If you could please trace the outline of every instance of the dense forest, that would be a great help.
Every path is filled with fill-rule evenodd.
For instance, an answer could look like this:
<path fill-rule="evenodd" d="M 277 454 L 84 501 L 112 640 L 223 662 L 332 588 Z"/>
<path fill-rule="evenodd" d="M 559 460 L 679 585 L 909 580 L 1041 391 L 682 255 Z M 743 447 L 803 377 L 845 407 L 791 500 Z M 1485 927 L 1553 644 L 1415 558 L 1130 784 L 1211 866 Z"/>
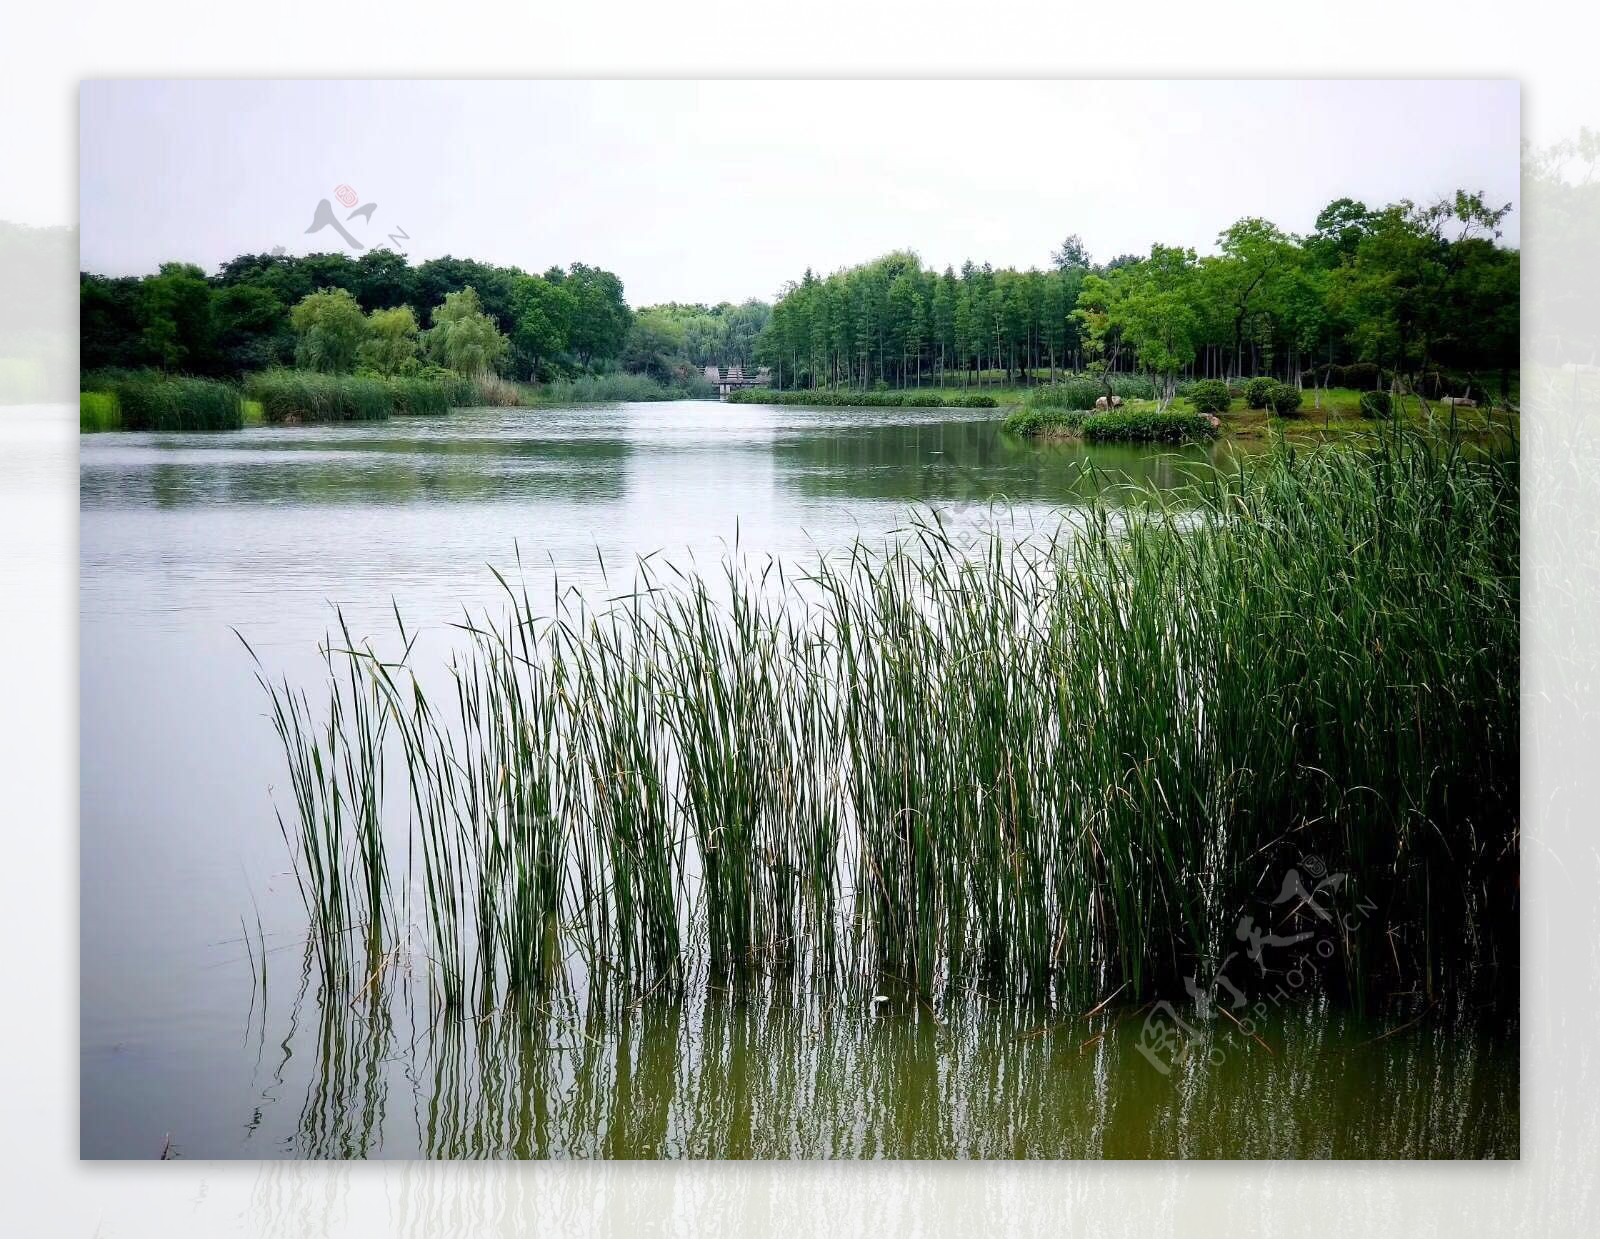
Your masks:
<path fill-rule="evenodd" d="M 895 387 L 981 380 L 1032 382 L 1064 370 L 1143 371 L 1154 376 L 1169 395 L 1180 378 L 1274 375 L 1290 382 L 1315 383 L 1331 366 L 1366 361 L 1391 376 L 1424 374 L 1436 368 L 1496 375 L 1503 386 L 1518 360 L 1520 255 L 1497 243 L 1508 207 L 1487 207 L 1482 194 L 1461 193 L 1425 208 L 1406 200 L 1377 210 L 1345 197 L 1322 209 L 1309 236 L 1295 236 L 1260 218 L 1244 218 L 1220 233 L 1216 256 L 1197 257 L 1193 249 L 1155 244 L 1149 254 L 1094 263 L 1077 236 L 1067 238 L 1047 270 L 994 269 L 987 264 L 927 271 L 912 252 L 897 252 L 821 279 L 811 272 L 782 290 L 756 352 L 782 387 Z"/>
<path fill-rule="evenodd" d="M 413 265 L 400 253 L 379 248 L 353 258 L 335 252 L 302 256 L 250 253 L 227 262 L 212 276 L 190 263 L 165 263 L 157 273 L 137 278 L 80 274 L 81 367 L 86 370 L 147 368 L 206 376 L 233 377 L 282 364 L 333 372 L 360 369 L 401 374 L 425 360 L 531 380 L 626 369 L 669 382 L 711 365 L 749 364 L 771 308 L 763 303 L 628 308 L 621 279 L 609 271 L 579 263 L 533 276 L 519 269 L 446 256 Z"/>

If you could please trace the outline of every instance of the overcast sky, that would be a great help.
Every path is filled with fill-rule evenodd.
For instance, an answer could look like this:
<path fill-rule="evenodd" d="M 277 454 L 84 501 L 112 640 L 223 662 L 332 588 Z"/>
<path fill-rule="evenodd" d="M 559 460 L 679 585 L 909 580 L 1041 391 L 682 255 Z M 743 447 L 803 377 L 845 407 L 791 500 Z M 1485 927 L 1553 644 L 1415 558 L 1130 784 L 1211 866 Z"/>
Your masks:
<path fill-rule="evenodd" d="M 808 266 L 822 273 L 908 247 L 937 269 L 970 258 L 1003 266 L 1043 266 L 1065 234 L 1080 233 L 1095 259 L 1145 250 L 1155 241 L 1212 250 L 1217 231 L 1242 215 L 1261 215 L 1292 231 L 1307 231 L 1324 203 L 1344 195 L 1375 204 L 1472 188 L 1519 207 L 1519 94 L 1516 82 L 1111 83 L 817 82 L 128 82 L 85 82 L 80 98 L 80 217 L 83 267 L 112 275 L 148 272 L 164 260 L 191 260 L 210 270 L 233 255 L 283 246 L 290 254 L 348 248 L 332 228 L 306 234 L 322 198 L 358 242 L 384 244 L 391 233 L 414 262 L 449 253 L 537 271 L 579 260 L 617 272 L 632 304 L 769 298 Z M 335 195 L 342 185 L 373 210 L 350 221 Z M 1513 212 L 1505 235 L 1516 243 L 1520 216 Z"/>

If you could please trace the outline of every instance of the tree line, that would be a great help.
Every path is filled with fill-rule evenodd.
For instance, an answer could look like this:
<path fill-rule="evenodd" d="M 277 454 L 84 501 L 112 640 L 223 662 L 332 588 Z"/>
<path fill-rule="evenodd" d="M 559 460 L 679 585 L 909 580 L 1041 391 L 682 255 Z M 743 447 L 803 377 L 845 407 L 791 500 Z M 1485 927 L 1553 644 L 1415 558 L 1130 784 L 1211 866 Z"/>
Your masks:
<path fill-rule="evenodd" d="M 1125 255 L 1097 265 L 1075 235 L 1054 252 L 1049 269 L 999 269 L 969 262 L 938 274 L 906 250 L 820 278 L 810 271 L 783 290 L 757 343 L 756 354 L 783 387 L 896 387 L 979 380 L 987 374 L 1023 384 L 1069 371 L 1150 373 L 1168 400 L 1180 378 L 1270 375 L 1294 383 L 1325 381 L 1331 367 L 1367 361 L 1390 376 L 1413 377 L 1438 370 L 1496 374 L 1503 390 L 1518 361 L 1520 254 L 1498 243 L 1509 206 L 1490 207 L 1481 193 L 1461 192 L 1425 207 L 1408 200 L 1375 209 L 1345 197 L 1327 204 L 1308 235 L 1296 236 L 1259 217 L 1241 219 L 1218 235 L 1218 254 L 1200 257 L 1190 248 L 1154 244 L 1148 255 Z"/>
<path fill-rule="evenodd" d="M 652 307 L 636 313 L 626 304 L 623 282 L 612 272 L 580 263 L 534 275 L 519 269 L 446 256 L 413 265 L 398 252 L 376 248 L 354 258 L 336 253 L 306 255 L 248 254 L 232 259 L 211 275 L 190 263 L 166 263 L 153 275 L 121 278 L 80 272 L 80 364 L 83 370 L 144 368 L 226 378 L 284 364 L 335 372 L 363 369 L 394 375 L 428 363 L 531 380 L 625 369 L 670 381 L 708 365 L 752 364 L 755 340 L 771 308 L 763 304 Z"/>

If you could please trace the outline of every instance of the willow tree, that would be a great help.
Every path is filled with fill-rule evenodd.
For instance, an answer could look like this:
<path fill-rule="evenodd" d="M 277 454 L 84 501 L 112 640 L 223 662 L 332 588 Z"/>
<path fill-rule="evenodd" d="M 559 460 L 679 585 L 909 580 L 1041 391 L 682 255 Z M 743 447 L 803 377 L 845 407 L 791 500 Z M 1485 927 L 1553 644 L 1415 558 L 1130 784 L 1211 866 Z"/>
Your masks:
<path fill-rule="evenodd" d="M 508 340 L 498 329 L 495 320 L 485 313 L 475 290 L 470 286 L 460 291 L 448 294 L 433 314 L 433 327 L 428 331 L 426 340 L 429 356 L 438 363 L 462 374 L 477 377 L 497 372 L 508 351 Z"/>

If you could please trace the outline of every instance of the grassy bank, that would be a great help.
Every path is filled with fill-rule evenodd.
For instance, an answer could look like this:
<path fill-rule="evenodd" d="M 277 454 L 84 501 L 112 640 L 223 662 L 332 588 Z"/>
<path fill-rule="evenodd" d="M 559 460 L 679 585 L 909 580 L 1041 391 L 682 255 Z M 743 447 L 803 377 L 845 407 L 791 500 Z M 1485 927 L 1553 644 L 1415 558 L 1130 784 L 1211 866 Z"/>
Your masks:
<path fill-rule="evenodd" d="M 1289 452 L 1134 508 L 1095 507 L 1077 524 L 1019 543 L 959 539 L 930 519 L 887 546 L 859 546 L 796 569 L 731 566 L 720 582 L 639 564 L 637 586 L 599 612 L 563 596 L 554 616 L 509 585 L 505 617 L 481 621 L 443 684 L 367 652 L 344 633 L 332 644 L 321 705 L 279 681 L 270 700 L 290 771 L 284 822 L 325 974 L 359 983 L 415 924 L 441 1001 L 471 1010 L 566 983 L 574 969 L 637 993 L 677 985 L 702 970 L 793 969 L 849 983 L 892 974 L 935 1000 L 948 986 L 1056 996 L 1081 1010 L 1113 994 L 1140 1003 L 1225 965 L 1244 915 L 1284 933 L 1316 928 L 1305 906 L 1273 907 L 1291 871 L 1314 863 L 1344 877 L 1316 898 L 1346 929 L 1322 983 L 1357 1003 L 1401 989 L 1432 996 L 1514 972 L 1518 819 L 1517 459 L 1391 436 L 1368 451 Z M 384 793 L 384 761 L 403 769 L 405 794 Z M 1268 985 L 1251 965 L 1228 975 L 1243 988 Z"/>
<path fill-rule="evenodd" d="M 1222 438 L 1262 439 L 1274 434 L 1304 443 L 1377 435 L 1397 425 L 1443 433 L 1454 431 L 1491 438 L 1515 429 L 1516 415 L 1508 411 L 1431 402 L 1413 394 L 1387 399 L 1388 416 L 1373 416 L 1373 407 L 1362 402 L 1374 394 L 1342 388 L 1301 390 L 1297 407 L 1283 411 L 1270 407 L 1253 408 L 1238 386 L 1225 406 L 1206 402 L 1203 410 L 1188 393 L 1195 385 L 1185 385 L 1163 413 L 1157 415 L 1157 402 L 1150 397 L 1126 396 L 1122 408 L 1095 414 L 1094 403 L 1105 390 L 1092 380 L 1070 380 L 1065 383 L 1033 390 L 1001 424 L 1011 433 L 1042 438 L 1165 440 Z M 1214 429 L 1196 417 L 1213 411 L 1219 423 Z"/>
<path fill-rule="evenodd" d="M 885 391 L 863 391 L 851 389 L 814 389 L 791 391 L 757 388 L 731 392 L 727 399 L 733 403 L 790 405 L 823 407 L 874 408 L 938 408 L 942 407 L 993 408 L 999 403 L 995 394 L 954 390 L 908 389 Z"/>

